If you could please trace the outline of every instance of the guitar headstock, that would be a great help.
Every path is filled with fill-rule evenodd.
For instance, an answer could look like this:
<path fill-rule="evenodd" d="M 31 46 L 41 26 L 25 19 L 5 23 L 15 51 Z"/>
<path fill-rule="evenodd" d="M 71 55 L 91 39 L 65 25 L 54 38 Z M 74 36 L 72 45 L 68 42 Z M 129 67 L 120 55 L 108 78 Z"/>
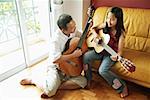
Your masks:
<path fill-rule="evenodd" d="M 131 73 L 135 71 L 136 67 L 135 66 L 130 60 L 123 58 L 120 60 L 121 64 L 126 71 L 131 72 Z"/>
<path fill-rule="evenodd" d="M 88 8 L 87 15 L 92 18 L 94 15 L 95 9 L 94 5 L 92 5 Z"/>

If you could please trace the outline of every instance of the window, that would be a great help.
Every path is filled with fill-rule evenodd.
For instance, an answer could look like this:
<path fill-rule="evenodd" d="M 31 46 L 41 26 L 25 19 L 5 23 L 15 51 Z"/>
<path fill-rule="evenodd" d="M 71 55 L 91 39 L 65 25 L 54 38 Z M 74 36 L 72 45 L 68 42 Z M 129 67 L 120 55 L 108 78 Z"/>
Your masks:
<path fill-rule="evenodd" d="M 48 0 L 1 0 L 0 3 L 0 81 L 23 69 L 47 57 L 48 55 L 48 40 L 50 36 L 50 29 L 49 4 Z"/>

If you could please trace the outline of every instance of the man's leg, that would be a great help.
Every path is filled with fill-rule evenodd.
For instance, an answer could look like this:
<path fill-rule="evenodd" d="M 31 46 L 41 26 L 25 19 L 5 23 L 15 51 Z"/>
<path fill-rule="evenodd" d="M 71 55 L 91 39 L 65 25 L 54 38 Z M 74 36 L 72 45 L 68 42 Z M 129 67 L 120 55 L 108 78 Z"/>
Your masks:
<path fill-rule="evenodd" d="M 83 76 L 78 76 L 70 78 L 69 79 L 63 82 L 62 83 L 59 88 L 60 89 L 75 89 L 84 88 L 87 84 L 87 79 Z"/>
<path fill-rule="evenodd" d="M 32 82 L 32 79 L 25 78 L 27 79 L 22 79 L 20 82 L 21 85 L 34 85 L 36 84 Z"/>
<path fill-rule="evenodd" d="M 53 68 L 49 68 L 49 71 L 48 71 L 46 76 L 41 77 L 37 77 L 30 79 L 25 79 L 21 80 L 20 84 L 23 85 L 36 85 L 36 87 L 40 88 L 43 92 L 41 96 L 43 98 L 51 97 L 51 96 L 55 95 L 61 83 L 61 81 L 58 73 L 56 68 L 54 66 Z"/>
<path fill-rule="evenodd" d="M 60 77 L 56 68 L 50 68 L 45 79 L 42 81 L 40 82 L 42 83 L 38 82 L 40 84 L 36 84 L 37 86 L 43 90 L 43 92 L 41 96 L 43 98 L 51 97 L 55 95 L 61 83 L 61 81 Z"/>
<path fill-rule="evenodd" d="M 62 83 L 59 88 L 60 89 L 77 89 L 81 88 L 79 85 L 73 82 L 68 80 L 69 81 L 62 82 Z"/>

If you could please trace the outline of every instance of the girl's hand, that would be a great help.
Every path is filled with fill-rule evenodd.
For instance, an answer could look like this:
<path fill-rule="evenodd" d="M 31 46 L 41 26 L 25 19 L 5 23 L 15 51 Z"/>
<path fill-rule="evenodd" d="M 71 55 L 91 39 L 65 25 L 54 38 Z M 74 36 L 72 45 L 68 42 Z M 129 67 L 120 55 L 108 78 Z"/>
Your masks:
<path fill-rule="evenodd" d="M 113 61 L 117 61 L 118 60 L 118 56 L 117 55 L 115 56 L 110 56 L 110 57 Z"/>

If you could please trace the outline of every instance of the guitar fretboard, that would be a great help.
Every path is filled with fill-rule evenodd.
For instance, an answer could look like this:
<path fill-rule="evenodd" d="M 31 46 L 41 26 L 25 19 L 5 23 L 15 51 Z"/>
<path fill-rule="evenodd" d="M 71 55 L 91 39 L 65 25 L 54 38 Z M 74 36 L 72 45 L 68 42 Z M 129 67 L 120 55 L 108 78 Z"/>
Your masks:
<path fill-rule="evenodd" d="M 117 54 L 113 49 L 103 42 L 101 44 L 107 52 L 111 54 L 113 56 L 114 56 L 118 55 L 118 60 L 119 62 L 122 58 L 122 57 Z"/>
<path fill-rule="evenodd" d="M 120 61 L 124 69 L 130 72 L 134 72 L 135 70 L 135 65 L 130 61 L 129 60 L 122 57 L 118 55 L 113 49 L 103 42 L 101 44 L 107 52 L 111 54 L 112 56 L 116 56 L 117 54 L 118 57 L 117 61 L 118 59 L 119 63 Z"/>
<path fill-rule="evenodd" d="M 93 17 L 89 17 L 88 21 L 87 22 L 86 26 L 82 35 L 80 38 L 79 42 L 77 46 L 77 48 L 81 49 L 82 47 L 83 42 L 86 37 L 87 34 L 86 34 L 88 31 L 90 27 L 89 27 L 92 20 L 91 18 Z"/>

